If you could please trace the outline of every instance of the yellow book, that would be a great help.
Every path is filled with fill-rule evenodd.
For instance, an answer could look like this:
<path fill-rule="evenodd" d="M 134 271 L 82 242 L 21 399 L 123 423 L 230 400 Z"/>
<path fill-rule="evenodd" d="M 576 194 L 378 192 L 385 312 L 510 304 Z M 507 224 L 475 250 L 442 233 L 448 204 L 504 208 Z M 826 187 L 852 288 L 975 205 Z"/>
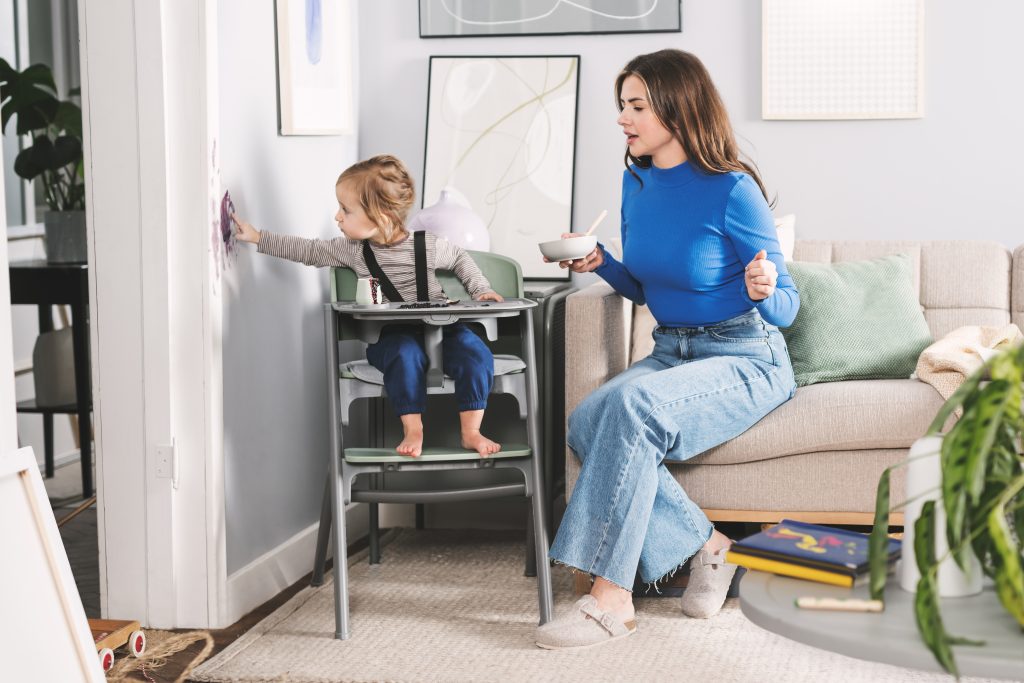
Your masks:
<path fill-rule="evenodd" d="M 848 587 L 852 586 L 854 582 L 853 577 L 829 571 L 753 556 L 743 553 L 727 551 L 726 558 L 727 562 L 748 568 L 796 578 L 805 579 L 833 585 Z"/>

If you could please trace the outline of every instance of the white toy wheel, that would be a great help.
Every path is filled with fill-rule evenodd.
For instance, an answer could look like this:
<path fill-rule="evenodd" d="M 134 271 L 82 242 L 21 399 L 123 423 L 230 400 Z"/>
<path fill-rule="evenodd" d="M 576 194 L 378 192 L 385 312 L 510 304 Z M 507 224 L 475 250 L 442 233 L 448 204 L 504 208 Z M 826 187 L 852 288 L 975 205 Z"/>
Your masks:
<path fill-rule="evenodd" d="M 98 653 L 101 666 L 104 672 L 110 671 L 115 661 L 115 656 L 113 650 L 109 648 L 102 648 Z"/>
<path fill-rule="evenodd" d="M 146 646 L 146 638 L 144 632 L 140 630 L 136 630 L 130 635 L 128 643 L 130 653 L 136 658 L 141 657 L 145 650 Z"/>

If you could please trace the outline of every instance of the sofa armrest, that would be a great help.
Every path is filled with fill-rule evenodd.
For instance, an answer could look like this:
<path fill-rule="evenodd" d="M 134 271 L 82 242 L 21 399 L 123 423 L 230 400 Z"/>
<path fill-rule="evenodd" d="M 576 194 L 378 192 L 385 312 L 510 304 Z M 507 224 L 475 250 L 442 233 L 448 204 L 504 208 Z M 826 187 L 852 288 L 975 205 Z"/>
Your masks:
<path fill-rule="evenodd" d="M 621 296 L 610 286 L 602 281 L 583 288 L 567 297 L 565 304 L 565 405 L 566 433 L 568 432 L 568 418 L 577 405 L 591 392 L 628 367 L 629 328 L 633 304 Z M 565 468 L 567 501 L 578 475 L 579 463 L 566 444 Z"/>
<path fill-rule="evenodd" d="M 1020 245 L 1014 250 L 1012 258 L 1011 281 L 1011 322 L 1015 323 L 1018 327 L 1024 330 L 1024 245 Z"/>

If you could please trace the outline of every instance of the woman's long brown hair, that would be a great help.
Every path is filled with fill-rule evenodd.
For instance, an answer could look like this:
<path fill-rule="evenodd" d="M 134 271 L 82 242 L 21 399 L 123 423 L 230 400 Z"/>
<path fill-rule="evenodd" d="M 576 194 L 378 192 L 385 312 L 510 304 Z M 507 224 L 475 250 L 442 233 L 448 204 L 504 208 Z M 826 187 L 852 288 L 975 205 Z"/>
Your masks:
<path fill-rule="evenodd" d="M 667 129 L 672 132 L 682 145 L 688 160 L 707 173 L 724 173 L 734 171 L 747 173 L 755 180 L 769 204 L 774 207 L 774 200 L 770 200 L 756 166 L 751 162 L 742 159 L 726 109 L 708 72 L 700 60 L 690 53 L 674 49 L 668 49 L 635 57 L 624 68 L 615 80 L 616 105 L 622 110 L 621 93 L 623 83 L 628 76 L 634 75 L 644 83 L 652 111 Z M 624 161 L 627 168 L 635 176 L 630 163 L 645 167 L 651 166 L 650 157 L 634 157 L 627 148 Z"/>

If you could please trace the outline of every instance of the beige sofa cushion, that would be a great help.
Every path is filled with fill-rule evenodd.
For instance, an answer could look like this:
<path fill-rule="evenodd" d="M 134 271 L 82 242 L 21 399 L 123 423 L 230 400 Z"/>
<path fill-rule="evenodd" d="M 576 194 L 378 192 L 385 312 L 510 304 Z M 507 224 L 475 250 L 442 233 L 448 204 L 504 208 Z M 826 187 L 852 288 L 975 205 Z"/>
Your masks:
<path fill-rule="evenodd" d="M 878 449 L 839 451 L 804 454 L 734 465 L 691 465 L 692 460 L 682 465 L 670 465 L 669 471 L 695 503 L 703 509 L 736 510 L 843 512 L 869 512 L 874 510 L 878 480 L 883 470 L 905 459 L 907 449 Z M 905 466 L 892 470 L 891 489 L 891 503 L 899 504 L 905 496 Z M 571 472 L 572 483 L 575 484 L 576 472 Z M 567 465 L 567 479 L 571 471 Z"/>
<path fill-rule="evenodd" d="M 736 464 L 805 453 L 850 450 L 906 448 L 924 434 L 942 404 L 942 398 L 931 386 L 915 379 L 891 379 L 887 380 L 861 380 L 823 383 L 799 388 L 793 398 L 772 412 L 741 435 L 688 461 L 693 464 Z"/>
<path fill-rule="evenodd" d="M 1011 310 L 1012 322 L 1018 325 L 1024 331 L 1024 244 L 1016 248 L 1013 253 L 1012 268 L 1012 281 Z"/>

